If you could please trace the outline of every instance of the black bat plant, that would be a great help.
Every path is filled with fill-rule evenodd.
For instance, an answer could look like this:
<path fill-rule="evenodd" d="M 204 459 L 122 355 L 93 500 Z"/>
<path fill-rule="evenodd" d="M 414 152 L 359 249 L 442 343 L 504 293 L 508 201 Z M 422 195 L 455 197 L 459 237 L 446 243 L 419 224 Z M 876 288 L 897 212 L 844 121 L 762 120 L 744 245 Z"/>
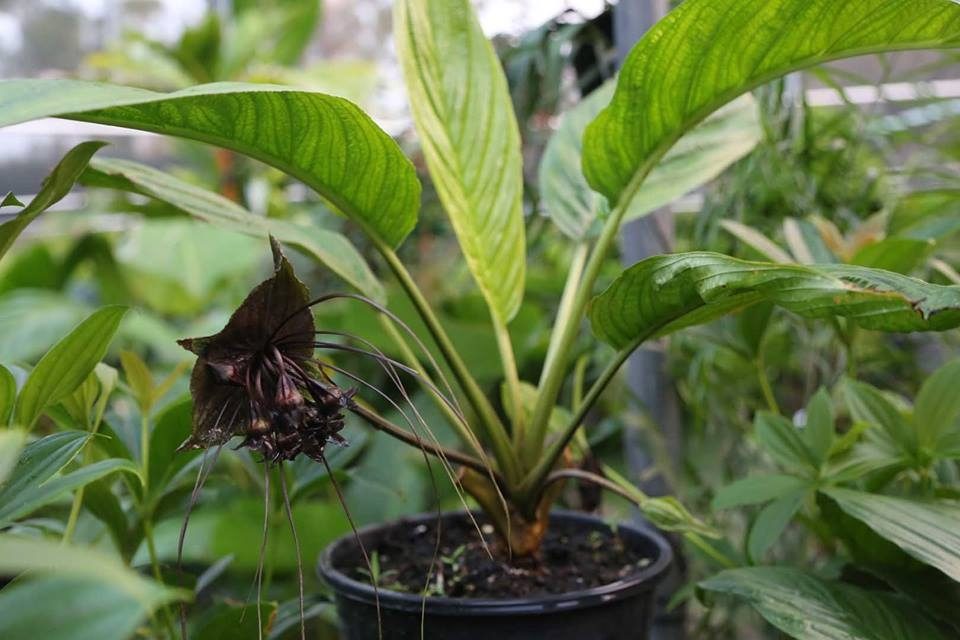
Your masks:
<path fill-rule="evenodd" d="M 0 81 L 0 125 L 54 116 L 147 130 L 216 144 L 273 165 L 302 181 L 363 230 L 418 313 L 454 382 L 449 390 L 423 349 L 410 349 L 411 336 L 387 319 L 384 334 L 405 355 L 402 364 L 387 360 L 377 346 L 353 347 L 396 371 L 415 374 L 437 402 L 463 443 L 464 452 L 449 451 L 385 420 L 332 381 L 334 368 L 314 359 L 315 333 L 307 296 L 281 257 L 275 278 L 254 291 L 221 335 L 184 343 L 200 357 L 192 384 L 198 408 L 192 445 L 210 446 L 236 433 L 268 460 L 280 462 L 301 453 L 323 460 L 324 446 L 337 439 L 342 411 L 357 413 L 382 430 L 464 468 L 457 481 L 491 517 L 508 553 L 518 556 L 536 554 L 547 528 L 547 516 L 564 480 L 574 477 L 632 493 L 659 525 L 695 531 L 697 524 L 675 502 L 653 501 L 605 478 L 565 465 L 565 452 L 626 358 L 642 343 L 766 300 L 811 319 L 833 317 L 870 329 L 889 331 L 945 330 L 960 325 L 960 287 L 937 286 L 893 273 L 856 266 L 756 263 L 704 252 L 653 257 L 628 268 L 598 297 L 594 293 L 621 224 L 694 187 L 749 150 L 756 122 L 751 99 L 731 100 L 778 76 L 831 60 L 881 51 L 960 46 L 960 6 L 949 0 L 686 0 L 634 47 L 616 80 L 565 117 L 540 168 L 546 213 L 572 241 L 569 277 L 558 307 L 547 354 L 536 387 L 520 380 L 508 325 L 524 300 L 525 246 L 520 140 L 503 72 L 467 0 L 397 0 L 395 35 L 423 154 L 470 271 L 487 304 L 503 371 L 507 411 L 498 411 L 489 391 L 481 387 L 396 250 L 416 224 L 421 186 L 414 169 L 395 142 L 355 105 L 334 96 L 275 87 L 231 84 L 204 85 L 172 94 L 62 80 Z M 268 233 L 323 262 L 382 311 L 383 288 L 361 256 L 337 233 L 259 218 L 161 172 L 126 161 L 94 160 L 84 180 L 165 200 L 189 214 L 222 227 L 265 237 Z M 575 343 L 588 318 L 596 337 L 615 349 L 585 393 L 563 394 Z M 44 208 L 30 203 L 19 217 L 0 228 L 0 247 Z M 91 154 L 69 163 L 78 175 Z"/>

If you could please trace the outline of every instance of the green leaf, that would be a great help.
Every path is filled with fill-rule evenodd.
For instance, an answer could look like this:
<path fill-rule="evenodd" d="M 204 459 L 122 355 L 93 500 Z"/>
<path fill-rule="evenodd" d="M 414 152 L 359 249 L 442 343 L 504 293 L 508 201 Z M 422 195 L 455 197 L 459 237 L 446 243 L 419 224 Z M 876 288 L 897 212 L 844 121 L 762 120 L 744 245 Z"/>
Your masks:
<path fill-rule="evenodd" d="M 751 151 L 761 136 L 756 103 L 749 94 L 714 114 L 680 141 L 654 169 L 629 206 L 624 219 L 628 220 L 643 216 L 713 179 L 731 164 Z M 606 199 L 591 189 L 581 171 L 582 138 L 586 127 L 611 100 L 617 80 L 609 80 L 565 114 L 557 130 L 547 144 L 539 169 L 539 183 L 546 212 L 563 232 L 574 240 L 583 240 L 595 231 L 595 222 L 607 209 Z"/>
<path fill-rule="evenodd" d="M 135 475 L 139 475 L 138 467 L 128 460 L 110 459 L 83 466 L 72 472 L 49 480 L 41 484 L 28 487 L 0 505 L 0 527 L 23 517 L 55 501 L 74 490 L 114 473 L 121 471 Z"/>
<path fill-rule="evenodd" d="M 278 168 L 311 187 L 336 208 L 382 242 L 392 246 L 398 246 L 415 225 L 419 204 L 420 186 L 412 166 L 395 142 L 355 105 L 341 98 L 277 86 L 236 83 L 218 83 L 198 86 L 167 94 L 120 86 L 69 80 L 9 80 L 0 82 L 0 126 L 53 116 L 137 129 L 201 141 L 237 151 Z"/>
<path fill-rule="evenodd" d="M 773 262 L 787 264 L 794 262 L 790 255 L 775 243 L 760 232 L 749 226 L 733 220 L 720 220 L 720 226 L 746 245 L 763 255 L 764 258 Z"/>
<path fill-rule="evenodd" d="M 191 433 L 193 404 L 189 397 L 166 407 L 156 418 L 150 440 L 149 486 L 153 492 L 161 495 L 173 476 L 199 455 L 199 451 L 176 452 L 179 445 L 188 439 Z"/>
<path fill-rule="evenodd" d="M 13 470 L 26 443 L 26 433 L 18 429 L 5 429 L 0 432 L 0 487 L 2 487 Z"/>
<path fill-rule="evenodd" d="M 834 441 L 835 429 L 833 407 L 831 397 L 825 389 L 821 387 L 806 406 L 806 424 L 802 434 L 803 440 L 818 466 L 822 466 L 826 461 Z"/>
<path fill-rule="evenodd" d="M 0 202 L 0 208 L 7 207 L 24 207 L 23 203 L 11 192 L 8 192 L 3 198 Z"/>
<path fill-rule="evenodd" d="M 941 367 L 928 377 L 921 387 L 916 398 L 914 408 L 914 421 L 920 443 L 929 446 L 934 446 L 941 434 L 953 428 L 960 413 L 960 395 L 957 391 L 957 382 L 960 378 L 960 360 L 954 360 Z"/>
<path fill-rule="evenodd" d="M 349 240 L 341 234 L 314 226 L 306 226 L 283 220 L 256 216 L 228 199 L 149 166 L 122 159 L 98 159 L 91 163 L 91 168 L 81 180 L 85 184 L 104 186 L 132 191 L 166 202 L 193 217 L 211 224 L 218 228 L 260 238 L 271 235 L 325 265 L 366 296 L 381 302 L 385 300 L 384 289 L 364 259 Z"/>
<path fill-rule="evenodd" d="M 916 451 L 917 443 L 917 432 L 892 403 L 877 389 L 868 384 L 850 379 L 845 379 L 842 384 L 843 393 L 851 415 L 854 420 L 865 422 L 880 427 L 903 452 L 913 455 Z"/>
<path fill-rule="evenodd" d="M 31 572 L 32 578 L 0 593 L 0 637 L 86 639 L 116 638 L 120 640 L 130 637 L 129 633 L 121 635 L 96 635 L 100 633 L 114 632 L 120 625 L 109 613 L 110 607 L 101 608 L 100 602 L 112 603 L 126 611 L 119 618 L 130 621 L 129 609 L 135 604 L 138 610 L 137 621 L 165 603 L 188 598 L 190 594 L 179 590 L 170 589 L 143 577 L 123 564 L 119 558 L 91 548 L 64 545 L 59 542 L 0 534 L 0 575 L 15 575 L 22 572 Z M 89 608 L 101 615 L 88 617 L 82 613 Z M 75 621 L 78 626 L 76 635 L 70 632 L 70 621 Z M 39 580 L 42 586 L 31 591 L 29 586 Z M 41 594 L 58 597 L 32 599 Z M 37 606 L 37 602 L 55 606 Z M 81 627 L 89 635 L 80 634 Z M 18 635 L 27 631 L 33 631 L 26 635 Z M 72 589 L 63 588 L 71 583 Z"/>
<path fill-rule="evenodd" d="M 749 476 L 736 481 L 718 490 L 711 504 L 713 509 L 718 510 L 747 505 L 760 504 L 812 486 L 810 480 L 791 475 L 779 474 Z"/>
<path fill-rule="evenodd" d="M 925 501 L 872 494 L 840 488 L 827 488 L 821 490 L 837 502 L 846 513 L 862 521 L 881 536 L 894 543 L 910 555 L 925 563 L 935 567 L 955 580 L 960 582 L 960 507 L 954 503 Z"/>
<path fill-rule="evenodd" d="M 0 592 L 0 637 L 10 640 L 125 640 L 137 636 L 136 631 L 148 616 L 150 609 L 116 587 L 90 577 L 64 576 L 46 576 L 14 584 Z"/>
<path fill-rule="evenodd" d="M 851 264 L 874 268 L 884 269 L 898 273 L 907 274 L 911 273 L 924 263 L 933 251 L 935 244 L 932 240 L 920 240 L 909 238 L 891 237 L 866 246 L 859 250 L 850 260 Z"/>
<path fill-rule="evenodd" d="M 584 171 L 590 184 L 612 203 L 622 204 L 633 195 L 646 174 L 682 135 L 727 102 L 751 89 L 787 73 L 827 61 L 881 51 L 960 46 L 960 8 L 947 0 L 859 0 L 850 3 L 831 0 L 687 0 L 648 31 L 624 61 L 613 101 L 587 129 L 584 146 Z"/>
<path fill-rule="evenodd" d="M 71 394 L 87 377 L 103 357 L 128 308 L 119 306 L 109 306 L 96 311 L 46 353 L 30 374 L 21 390 L 16 409 L 16 422 L 30 428 L 45 408 Z"/>
<path fill-rule="evenodd" d="M 694 252 L 648 258 L 629 268 L 592 302 L 589 314 L 595 335 L 617 348 L 624 348 L 652 337 L 665 335 L 682 328 L 711 321 L 735 310 L 766 300 L 807 318 L 845 317 L 866 329 L 898 332 L 947 330 L 960 325 L 960 286 L 935 285 L 890 272 L 845 265 L 800 266 L 745 261 L 709 252 Z"/>
<path fill-rule="evenodd" d="M 120 359 L 127 383 L 143 415 L 149 413 L 153 403 L 153 393 L 154 383 L 152 375 L 145 362 L 134 352 L 123 350 L 120 354 Z"/>
<path fill-rule="evenodd" d="M 5 367 L 0 364 L 0 426 L 7 425 L 10 418 L 16 401 L 17 387 L 16 380 L 10 371 Z"/>
<path fill-rule="evenodd" d="M 425 0 L 401 0 L 395 4 L 394 23 L 395 41 L 404 72 L 414 120 L 436 190 L 450 218 L 468 266 L 496 318 L 504 324 L 519 310 L 525 283 L 525 236 L 522 206 L 523 177 L 520 136 L 504 72 L 492 46 L 483 33 L 468 0 L 432 2 Z"/>
<path fill-rule="evenodd" d="M 810 451 L 801 437 L 799 431 L 791 421 L 779 415 L 764 411 L 760 411 L 756 414 L 754 422 L 754 433 L 759 444 L 780 464 L 788 468 L 803 470 L 815 470 L 817 465 Z"/>
<path fill-rule="evenodd" d="M 94 154 L 107 143 L 95 141 L 79 144 L 68 152 L 44 181 L 39 192 L 30 203 L 21 210 L 16 217 L 0 225 L 0 260 L 4 256 L 16 239 L 28 225 L 42 213 L 65 196 L 70 190 Z M 0 206 L 9 206 L 18 202 L 15 197 L 11 202 L 9 194 Z M 0 110 L 4 102 L 3 83 L 0 83 Z"/>
<path fill-rule="evenodd" d="M 750 530 L 747 542 L 747 549 L 750 557 L 755 561 L 759 561 L 767 550 L 775 543 L 801 506 L 809 490 L 803 489 L 778 498 L 767 505 L 760 511 Z"/>
<path fill-rule="evenodd" d="M 87 433 L 80 431 L 63 431 L 45 437 L 26 446 L 20 454 L 15 466 L 6 483 L 0 487 L 0 508 L 5 508 L 8 504 L 19 500 L 21 496 L 45 483 L 74 458 L 90 437 Z"/>
<path fill-rule="evenodd" d="M 801 570 L 783 567 L 753 567 L 727 570 L 699 583 L 699 587 L 706 590 L 733 595 L 751 605 L 772 625 L 797 640 L 947 640 L 934 626 L 917 612 L 917 608 L 907 600 L 884 592 L 869 591 L 841 583 L 827 582 Z"/>
<path fill-rule="evenodd" d="M 239 607 L 226 604 L 218 604 L 204 617 L 191 637 L 197 640 L 229 640 L 237 638 L 251 638 L 264 637 L 269 630 L 278 606 L 274 603 L 262 603 L 260 619 L 264 622 L 265 629 L 259 630 L 256 604 Z"/>

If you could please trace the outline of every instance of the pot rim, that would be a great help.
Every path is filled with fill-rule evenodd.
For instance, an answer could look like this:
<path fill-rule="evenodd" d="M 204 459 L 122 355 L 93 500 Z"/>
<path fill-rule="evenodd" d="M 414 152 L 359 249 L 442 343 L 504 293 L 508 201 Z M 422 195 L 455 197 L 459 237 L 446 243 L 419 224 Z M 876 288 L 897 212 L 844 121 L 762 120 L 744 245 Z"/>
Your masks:
<path fill-rule="evenodd" d="M 395 610 L 422 612 L 431 615 L 512 615 L 535 614 L 551 611 L 583 609 L 629 598 L 645 591 L 652 591 L 665 575 L 672 561 L 673 552 L 666 539 L 651 528 L 633 523 L 619 523 L 617 531 L 628 531 L 633 538 L 644 538 L 657 553 L 649 564 L 630 576 L 601 586 L 565 593 L 510 599 L 430 597 L 379 589 L 379 604 Z M 338 596 L 370 604 L 377 604 L 377 595 L 373 587 L 350 577 L 333 566 L 333 556 L 346 545 L 356 544 L 356 538 L 352 532 L 337 539 L 322 552 L 318 564 L 318 573 Z M 420 523 L 436 521 L 436 512 L 405 517 L 391 522 L 368 525 L 358 530 L 358 536 L 366 537 L 380 530 L 401 525 L 415 526 Z M 553 510 L 550 515 L 551 521 L 558 518 L 596 526 L 609 527 L 601 518 L 588 514 L 565 510 Z M 465 511 L 442 512 L 442 518 L 452 518 L 464 515 Z"/>

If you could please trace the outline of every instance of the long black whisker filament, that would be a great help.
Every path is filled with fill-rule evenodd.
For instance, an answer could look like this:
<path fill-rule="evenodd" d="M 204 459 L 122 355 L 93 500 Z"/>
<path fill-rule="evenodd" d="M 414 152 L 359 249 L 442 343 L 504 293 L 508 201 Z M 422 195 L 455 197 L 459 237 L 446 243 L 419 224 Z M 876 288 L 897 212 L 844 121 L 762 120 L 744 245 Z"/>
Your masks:
<path fill-rule="evenodd" d="M 354 520 L 348 507 L 346 501 L 339 484 L 327 460 L 325 454 L 320 458 L 326 470 L 337 498 L 342 508 L 350 526 L 363 558 L 368 572 L 371 577 L 371 584 L 374 591 L 375 601 L 375 606 L 377 617 L 378 639 L 383 640 L 382 625 L 382 621 L 379 586 L 367 551 Z"/>
<path fill-rule="evenodd" d="M 306 640 L 306 632 L 304 608 L 304 579 L 301 548 L 295 524 L 288 492 L 285 473 L 282 460 L 278 465 L 281 484 L 281 491 L 285 509 L 295 547 L 297 563 L 299 606 L 300 622 L 301 640 Z"/>

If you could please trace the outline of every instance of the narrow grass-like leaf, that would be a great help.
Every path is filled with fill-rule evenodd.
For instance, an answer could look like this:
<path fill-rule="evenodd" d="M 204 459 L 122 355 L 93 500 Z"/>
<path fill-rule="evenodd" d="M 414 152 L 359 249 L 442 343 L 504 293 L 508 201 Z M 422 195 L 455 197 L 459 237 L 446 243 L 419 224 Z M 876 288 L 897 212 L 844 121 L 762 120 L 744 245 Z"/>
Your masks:
<path fill-rule="evenodd" d="M 103 357 L 128 308 L 119 306 L 109 306 L 96 311 L 46 353 L 37 364 L 27 379 L 20 393 L 16 409 L 16 422 L 30 429 L 44 408 L 70 395 L 87 377 Z"/>
<path fill-rule="evenodd" d="M 960 7 L 949 0 L 862 0 L 843 2 L 832 0 L 686 0 L 646 33 L 625 60 L 612 102 L 587 129 L 584 147 L 584 170 L 590 184 L 614 204 L 631 197 L 647 173 L 681 136 L 724 104 L 751 89 L 789 72 L 836 59 L 882 51 L 959 46 L 960 42 Z"/>
<path fill-rule="evenodd" d="M 44 483 L 71 461 L 89 439 L 90 435 L 81 431 L 64 431 L 47 436 L 27 445 L 20 454 L 15 466 L 6 483 L 0 487 L 0 507 L 16 500 L 19 496 Z"/>
<path fill-rule="evenodd" d="M 355 105 L 342 98 L 278 86 L 236 83 L 214 83 L 167 94 L 121 86 L 70 80 L 17 80 L 0 81 L 0 126 L 53 116 L 144 130 L 208 143 L 237 151 L 278 168 L 314 189 L 340 212 L 359 223 L 367 231 L 388 245 L 398 246 L 415 225 L 419 205 L 420 185 L 412 165 L 394 141 Z"/>
<path fill-rule="evenodd" d="M 947 502 L 931 502 L 873 494 L 839 488 L 827 488 L 821 490 L 837 502 L 846 513 L 862 521 L 881 536 L 892 542 L 915 558 L 938 569 L 960 583 L 960 506 Z"/>
<path fill-rule="evenodd" d="M 16 381 L 12 373 L 5 367 L 0 364 L 0 426 L 7 425 L 15 404 L 17 391 Z"/>
<path fill-rule="evenodd" d="M 904 599 L 886 592 L 869 591 L 841 583 L 828 582 L 798 569 L 783 567 L 754 567 L 726 570 L 699 583 L 700 589 L 732 595 L 750 604 L 771 624 L 796 640 L 947 640 L 931 622 L 924 618 L 916 606 Z"/>
<path fill-rule="evenodd" d="M 94 141 L 81 143 L 68 152 L 44 181 L 38 194 L 12 219 L 0 225 L 0 260 L 4 256 L 16 239 L 30 223 L 46 210 L 65 196 L 85 169 L 93 154 L 107 144 L 103 142 Z M 11 194 L 4 198 L 2 206 L 8 206 L 19 202 Z M 0 105 L 3 101 L 2 88 L 0 90 Z"/>
<path fill-rule="evenodd" d="M 829 452 L 833 444 L 835 436 L 835 428 L 832 402 L 829 393 L 821 387 L 806 406 L 806 423 L 802 435 L 803 441 L 812 455 L 816 464 L 821 467 L 826 461 Z"/>
<path fill-rule="evenodd" d="M 623 348 L 643 340 L 716 319 L 732 311 L 766 300 L 807 318 L 844 317 L 867 329 L 898 332 L 947 330 L 960 325 L 960 286 L 940 286 L 890 272 L 845 265 L 800 266 L 745 261 L 713 253 L 696 252 L 648 258 L 629 268 L 592 302 L 589 313 L 595 335 L 617 348 Z"/>
<path fill-rule="evenodd" d="M 468 265 L 494 315 L 506 324 L 519 310 L 525 284 L 525 235 L 522 206 L 523 179 L 520 136 L 506 80 L 497 56 L 474 15 L 469 0 L 447 0 L 438 3 L 425 0 L 399 0 L 395 5 L 395 39 L 409 94 L 414 120 L 436 190 L 449 216 Z"/>
<path fill-rule="evenodd" d="M 271 235 L 325 265 L 366 296 L 381 302 L 385 301 L 384 289 L 364 259 L 349 240 L 341 234 L 313 226 L 306 226 L 283 220 L 256 216 L 230 200 L 208 190 L 203 189 L 157 169 L 132 161 L 112 158 L 95 160 L 81 181 L 92 186 L 105 186 L 137 192 L 167 203 L 198 219 L 214 225 L 219 228 L 261 238 Z"/>
<path fill-rule="evenodd" d="M 119 459 L 110 459 L 83 466 L 77 470 L 49 480 L 41 484 L 27 487 L 12 498 L 0 504 L 0 527 L 8 524 L 29 514 L 78 488 L 117 472 L 122 472 L 138 475 L 140 470 L 131 461 Z"/>

